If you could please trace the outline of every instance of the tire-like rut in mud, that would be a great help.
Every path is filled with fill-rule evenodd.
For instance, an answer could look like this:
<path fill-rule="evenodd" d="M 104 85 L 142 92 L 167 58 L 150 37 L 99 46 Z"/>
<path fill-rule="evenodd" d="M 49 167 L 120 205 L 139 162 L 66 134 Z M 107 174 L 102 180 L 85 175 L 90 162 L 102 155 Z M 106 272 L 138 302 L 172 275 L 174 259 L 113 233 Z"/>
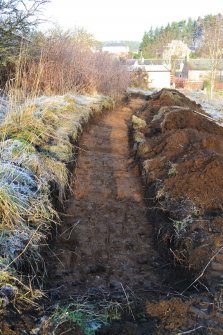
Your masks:
<path fill-rule="evenodd" d="M 124 290 L 129 289 L 136 293 L 153 287 L 159 281 L 156 268 L 158 255 L 154 249 L 152 239 L 152 228 L 146 216 L 146 207 L 143 200 L 143 193 L 138 168 L 133 166 L 132 162 L 129 158 L 128 124 L 134 111 L 141 108 L 144 102 L 139 99 L 134 99 L 129 105 L 123 106 L 102 116 L 100 120 L 95 120 L 83 134 L 79 144 L 80 148 L 76 167 L 74 173 L 74 183 L 73 194 L 66 204 L 66 211 L 57 237 L 52 252 L 48 267 L 50 287 L 59 288 L 60 294 L 64 297 L 84 293 L 95 293 L 99 291 L 109 292 L 113 296 L 121 294 Z"/>

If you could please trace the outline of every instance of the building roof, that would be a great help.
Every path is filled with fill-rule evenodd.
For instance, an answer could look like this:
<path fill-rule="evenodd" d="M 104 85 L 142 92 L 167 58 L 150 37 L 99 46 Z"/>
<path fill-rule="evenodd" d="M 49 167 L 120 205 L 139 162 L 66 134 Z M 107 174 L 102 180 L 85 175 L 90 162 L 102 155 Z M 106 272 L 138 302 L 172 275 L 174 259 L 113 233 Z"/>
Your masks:
<path fill-rule="evenodd" d="M 170 72 L 171 65 L 170 64 L 166 64 L 165 61 L 161 60 L 142 60 L 128 59 L 127 61 L 126 59 L 125 65 L 130 69 L 128 70 L 133 71 L 139 69 L 140 69 L 147 72 Z"/>
<path fill-rule="evenodd" d="M 107 43 L 106 43 L 102 46 L 105 47 L 128 47 L 126 45 L 120 42 L 109 42 Z"/>
<path fill-rule="evenodd" d="M 141 59 L 143 60 L 139 60 L 139 64 L 142 65 L 163 65 L 167 64 L 167 61 L 166 61 L 162 59 Z"/>
<path fill-rule="evenodd" d="M 188 70 L 201 71 L 207 71 L 211 70 L 212 65 L 211 64 L 211 59 L 190 59 L 188 62 L 187 67 L 188 65 Z M 221 59 L 219 63 L 218 70 L 223 70 L 223 59 Z"/>
<path fill-rule="evenodd" d="M 146 72 L 170 72 L 170 67 L 169 67 L 166 65 L 142 65 L 142 68 L 144 68 Z"/>
<path fill-rule="evenodd" d="M 127 66 L 131 66 L 139 63 L 138 62 L 136 59 L 127 59 L 125 63 Z"/>
<path fill-rule="evenodd" d="M 141 66 L 144 65 L 163 65 L 168 67 L 170 66 L 170 62 L 166 60 L 160 59 L 127 59 L 126 61 L 126 65 L 133 65 L 137 63 L 137 64 Z M 182 63 L 182 60 L 177 60 L 179 64 Z"/>

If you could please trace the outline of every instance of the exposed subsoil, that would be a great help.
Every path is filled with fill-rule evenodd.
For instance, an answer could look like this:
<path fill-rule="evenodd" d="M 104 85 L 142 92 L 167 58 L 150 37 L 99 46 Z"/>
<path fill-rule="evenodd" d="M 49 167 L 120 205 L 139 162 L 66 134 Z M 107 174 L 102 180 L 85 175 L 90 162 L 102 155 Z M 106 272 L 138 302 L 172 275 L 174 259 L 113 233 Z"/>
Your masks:
<path fill-rule="evenodd" d="M 113 299 L 126 299 L 126 293 L 129 297 L 134 295 L 145 302 L 145 292 L 159 291 L 162 281 L 159 268 L 164 265 L 154 247 L 152 233 L 152 226 L 146 216 L 147 209 L 143 199 L 143 193 L 138 168 L 130 157 L 129 148 L 128 123 L 131 119 L 132 113 L 140 109 L 145 102 L 141 99 L 133 99 L 130 104 L 123 106 L 112 112 L 106 114 L 91 124 L 82 136 L 79 145 L 79 155 L 74 173 L 73 194 L 66 204 L 66 210 L 54 244 L 52 250 L 51 256 L 47 263 L 49 279 L 48 283 L 52 297 L 64 300 L 70 297 L 85 295 L 97 297 L 103 294 Z"/>

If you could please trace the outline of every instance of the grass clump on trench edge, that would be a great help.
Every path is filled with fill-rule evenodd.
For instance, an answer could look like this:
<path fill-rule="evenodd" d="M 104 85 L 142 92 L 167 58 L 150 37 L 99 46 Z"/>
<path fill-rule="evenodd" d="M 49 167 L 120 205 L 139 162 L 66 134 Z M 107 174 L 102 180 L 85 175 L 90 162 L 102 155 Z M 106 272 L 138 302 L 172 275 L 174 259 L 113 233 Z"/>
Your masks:
<path fill-rule="evenodd" d="M 115 301 L 108 301 L 104 299 L 97 303 L 89 301 L 86 297 L 80 297 L 76 300 L 73 300 L 65 305 L 59 305 L 55 306 L 51 314 L 50 318 L 46 319 L 42 326 L 43 335 L 47 334 L 58 335 L 62 333 L 66 328 L 66 332 L 71 331 L 80 331 L 85 335 L 95 335 L 100 328 L 104 326 L 109 325 L 112 321 L 121 319 L 125 306 Z M 46 330 L 44 333 L 44 329 Z"/>
<path fill-rule="evenodd" d="M 31 282 L 28 282 L 28 275 L 35 277 L 38 272 L 40 264 L 45 262 L 41 256 L 41 245 L 45 244 L 52 223 L 59 223 L 59 216 L 53 205 L 53 200 L 57 200 L 62 204 L 65 197 L 65 192 L 68 186 L 69 178 L 67 166 L 73 159 L 73 146 L 79 134 L 82 130 L 82 126 L 87 123 L 92 115 L 100 112 L 105 108 L 112 108 L 114 102 L 110 98 L 98 95 L 93 97 L 73 95 L 45 97 L 36 98 L 27 102 L 8 113 L 0 127 L 0 316 L 7 312 L 7 306 L 12 304 L 18 310 L 26 305 L 36 305 L 36 301 L 43 295 L 41 291 L 33 289 Z M 20 276 L 19 271 L 24 263 L 29 265 L 31 273 Z"/>

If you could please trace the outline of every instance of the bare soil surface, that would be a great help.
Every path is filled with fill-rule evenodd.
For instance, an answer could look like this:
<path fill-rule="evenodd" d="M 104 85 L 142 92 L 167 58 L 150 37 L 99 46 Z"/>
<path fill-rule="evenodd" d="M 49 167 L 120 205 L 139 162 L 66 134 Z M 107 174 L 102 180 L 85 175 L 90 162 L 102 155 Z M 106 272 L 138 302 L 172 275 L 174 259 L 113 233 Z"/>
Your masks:
<path fill-rule="evenodd" d="M 115 323 L 111 328 L 101 330 L 102 334 L 152 334 L 155 328 L 155 320 L 147 320 L 135 321 L 134 319 L 143 309 L 144 315 L 146 309 L 145 305 L 148 297 L 157 296 L 165 276 L 161 275 L 160 268 L 164 266 L 153 244 L 152 224 L 147 217 L 147 209 L 143 197 L 143 191 L 138 167 L 130 157 L 129 140 L 129 125 L 133 112 L 137 112 L 146 103 L 144 99 L 132 99 L 130 103 L 120 107 L 113 111 L 105 114 L 98 120 L 94 120 L 84 132 L 79 143 L 79 153 L 76 167 L 74 171 L 73 193 L 66 203 L 65 213 L 62 217 L 62 223 L 58 230 L 50 255 L 46 262 L 48 274 L 48 283 L 47 287 L 52 303 L 60 301 L 67 301 L 71 298 L 86 297 L 97 301 L 104 298 L 126 304 L 131 304 L 131 313 L 127 313 L 124 321 Z"/>
<path fill-rule="evenodd" d="M 137 167 L 133 167 L 132 161 L 129 157 L 128 122 L 131 118 L 132 113 L 142 107 L 143 101 L 135 98 L 130 105 L 122 107 L 102 117 L 100 121 L 95 121 L 83 135 L 79 144 L 80 148 L 74 181 L 73 196 L 67 201 L 65 214 L 53 250 L 52 257 L 49 262 L 50 269 L 48 269 L 51 287 L 60 287 L 61 297 L 90 292 L 104 291 L 114 295 L 123 295 L 125 290 L 131 290 L 135 291 L 154 288 L 160 280 L 156 269 L 159 257 L 153 246 L 151 226 L 146 217 L 146 207 L 142 197 L 143 192 Z"/>

